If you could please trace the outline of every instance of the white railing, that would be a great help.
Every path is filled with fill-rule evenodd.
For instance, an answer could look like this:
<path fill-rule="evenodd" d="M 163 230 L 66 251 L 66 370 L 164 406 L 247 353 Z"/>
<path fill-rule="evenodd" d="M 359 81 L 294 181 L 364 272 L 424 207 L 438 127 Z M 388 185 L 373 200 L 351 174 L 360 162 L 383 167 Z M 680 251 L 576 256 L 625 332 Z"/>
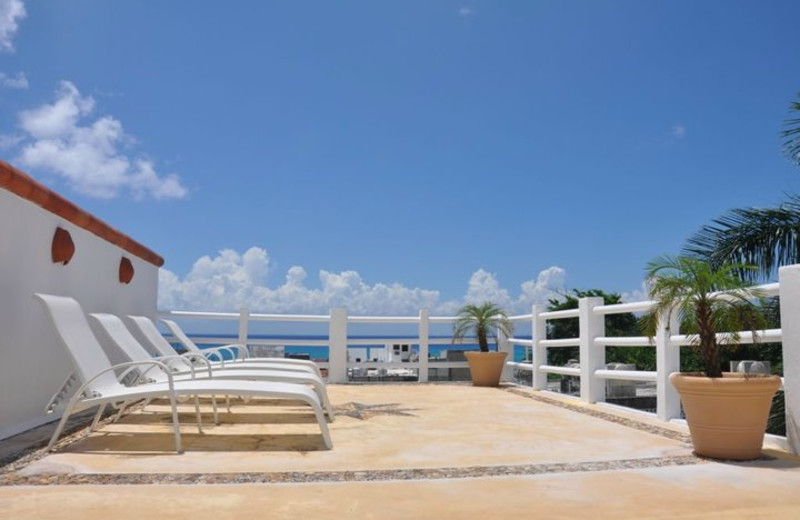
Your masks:
<path fill-rule="evenodd" d="M 163 311 L 160 316 L 182 319 L 238 321 L 238 343 L 250 346 L 315 346 L 328 348 L 328 361 L 316 361 L 326 373 L 330 382 L 347 383 L 354 369 L 400 369 L 416 371 L 418 382 L 428 382 L 429 369 L 467 369 L 466 361 L 448 361 L 429 358 L 429 346 L 434 345 L 462 345 L 465 341 L 453 342 L 451 338 L 429 336 L 430 324 L 450 324 L 458 317 L 446 316 L 429 316 L 426 310 L 421 310 L 418 316 L 348 316 L 345 309 L 333 309 L 329 315 L 251 314 L 247 308 L 242 308 L 239 313 L 194 311 Z M 309 324 L 328 323 L 328 339 L 297 339 L 287 338 L 275 339 L 252 337 L 249 332 L 251 322 L 288 322 Z M 416 361 L 348 361 L 347 347 L 386 345 L 393 344 L 416 345 L 418 350 Z M 417 335 L 347 337 L 348 326 L 352 324 L 389 325 L 417 325 Z M 192 335 L 192 340 L 201 345 L 220 344 L 221 337 Z"/>
<path fill-rule="evenodd" d="M 649 311 L 655 304 L 651 301 L 633 302 L 610 305 L 605 305 L 601 297 L 579 299 L 579 308 L 562 311 L 545 311 L 538 305 L 534 306 L 531 314 L 518 317 L 532 320 L 533 339 L 508 338 L 509 343 L 526 347 L 528 363 L 514 363 L 514 369 L 532 371 L 532 386 L 538 390 L 546 390 L 548 374 L 566 375 L 580 378 L 580 399 L 590 403 L 605 402 L 606 380 L 656 382 L 657 405 L 656 416 L 665 421 L 677 418 L 680 414 L 680 401 L 668 380 L 670 374 L 680 370 L 680 351 L 678 347 L 692 344 L 690 336 L 667 333 L 678 329 L 675 316 L 662 320 L 662 326 L 655 338 L 642 337 L 605 337 L 604 316 L 624 313 Z M 605 351 L 606 346 L 655 348 L 657 353 L 657 371 L 629 370 L 610 370 L 606 368 Z M 546 339 L 547 322 L 552 320 L 579 318 L 579 337 L 562 339 Z M 547 363 L 547 348 L 579 347 L 580 368 L 553 366 Z M 739 343 L 750 344 L 761 342 L 782 342 L 782 329 L 769 329 L 761 332 L 755 340 L 751 332 L 740 332 Z M 779 294 L 779 284 L 773 283 L 756 287 L 763 296 L 774 296 Z M 722 333 L 717 335 L 719 342 L 724 345 L 732 342 L 731 335 Z"/>
<path fill-rule="evenodd" d="M 526 362 L 509 362 L 503 378 L 509 381 L 514 370 L 531 372 L 531 383 L 534 390 L 547 391 L 548 373 L 579 378 L 580 399 L 588 403 L 600 403 L 606 400 L 606 380 L 656 382 L 656 416 L 665 422 L 680 417 L 680 403 L 678 395 L 669 383 L 669 375 L 680 370 L 680 346 L 689 345 L 689 337 L 669 332 L 679 330 L 676 316 L 665 316 L 655 337 L 609 337 L 605 335 L 605 317 L 609 315 L 651 310 L 655 302 L 647 301 L 605 305 L 601 297 L 580 298 L 578 310 L 546 311 L 539 305 L 534 305 L 530 314 L 511 316 L 511 322 L 531 324 L 531 338 L 499 337 L 499 349 L 513 354 L 516 345 L 526 348 Z M 336 308 L 327 315 L 285 315 L 249 313 L 246 308 L 237 313 L 172 311 L 161 314 L 175 318 L 238 321 L 238 342 L 245 345 L 326 346 L 329 350 L 328 362 L 321 362 L 320 367 L 327 369 L 329 382 L 348 383 L 348 370 L 359 368 L 411 369 L 418 371 L 418 382 L 427 382 L 430 368 L 467 368 L 466 362 L 429 360 L 429 346 L 451 344 L 451 338 L 430 337 L 430 324 L 450 324 L 458 318 L 449 316 L 429 316 L 425 309 L 416 316 L 348 316 L 346 309 Z M 740 333 L 739 342 L 745 344 L 760 342 L 783 342 L 784 386 L 789 444 L 796 451 L 800 446 L 800 432 L 794 430 L 800 422 L 800 301 L 800 265 L 781 267 L 780 282 L 757 287 L 763 296 L 780 296 L 783 328 L 762 331 L 756 339 L 749 331 Z M 250 322 L 328 323 L 328 339 L 262 339 L 249 337 Z M 418 345 L 418 360 L 400 362 L 348 361 L 347 346 L 373 345 L 400 344 Z M 656 370 L 609 370 L 606 365 L 606 346 L 654 348 L 656 352 Z M 394 325 L 417 325 L 417 333 L 414 337 L 348 338 L 349 324 Z M 547 339 L 547 321 L 578 318 L 580 335 L 576 338 Z M 579 366 L 565 367 L 548 365 L 548 348 L 579 347 Z M 195 337 L 198 343 L 218 343 L 221 339 L 212 337 Z M 721 344 L 730 342 L 730 334 L 718 334 Z"/>

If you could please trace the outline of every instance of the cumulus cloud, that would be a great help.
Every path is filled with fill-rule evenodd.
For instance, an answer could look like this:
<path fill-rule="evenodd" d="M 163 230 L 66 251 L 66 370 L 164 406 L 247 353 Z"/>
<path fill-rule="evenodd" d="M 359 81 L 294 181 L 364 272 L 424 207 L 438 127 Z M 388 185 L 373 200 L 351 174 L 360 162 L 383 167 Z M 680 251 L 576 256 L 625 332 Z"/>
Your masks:
<path fill-rule="evenodd" d="M 519 295 L 512 297 L 509 291 L 501 286 L 495 275 L 483 269 L 477 270 L 468 280 L 465 294 L 461 300 L 442 300 L 440 291 L 407 287 L 398 283 L 368 283 L 356 271 L 331 272 L 321 269 L 318 274 L 319 289 L 307 286 L 308 274 L 302 266 L 289 267 L 282 284 L 272 287 L 267 284 L 267 279 L 274 267 L 266 250 L 254 246 L 242 254 L 231 249 L 222 250 L 215 257 L 205 256 L 197 260 L 183 279 L 163 268 L 159 276 L 159 309 L 207 310 L 233 312 L 244 306 L 255 312 L 325 314 L 332 308 L 345 306 L 350 314 L 391 315 L 416 315 L 420 309 L 428 309 L 432 314 L 453 315 L 463 303 L 481 303 L 490 300 L 502 306 L 512 313 L 527 313 L 533 303 L 541 303 L 563 291 L 567 273 L 562 268 L 554 266 L 544 270 L 534 279 L 521 283 Z"/>
<path fill-rule="evenodd" d="M 476 304 L 481 304 L 488 301 L 492 302 L 503 308 L 509 309 L 511 303 L 511 299 L 508 290 L 501 288 L 499 282 L 494 274 L 488 272 L 483 269 L 478 269 L 470 278 L 465 298 L 465 303 Z"/>
<path fill-rule="evenodd" d="M 18 31 L 19 23 L 26 15 L 26 11 L 22 0 L 0 0 L 0 52 L 13 52 L 15 49 L 13 43 L 13 39 Z"/>
<path fill-rule="evenodd" d="M 643 281 L 640 287 L 631 291 L 622 293 L 621 298 L 623 302 L 633 302 L 646 301 L 650 300 L 649 293 L 646 282 Z"/>
<path fill-rule="evenodd" d="M 122 152 L 124 148 L 133 144 L 133 138 L 126 134 L 120 121 L 110 116 L 101 117 L 93 121 L 84 121 L 94 112 L 95 102 L 91 96 L 83 96 L 72 82 L 62 81 L 57 89 L 55 102 L 19 113 L 19 124 L 25 136 L 25 144 L 19 156 L 19 161 L 31 168 L 40 168 L 63 178 L 71 189 L 88 196 L 106 199 L 114 198 L 126 191 L 136 198 L 174 199 L 185 197 L 188 192 L 174 173 L 164 176 L 157 174 L 152 161 L 142 158 L 131 158 Z"/>
<path fill-rule="evenodd" d="M 5 150 L 10 149 L 15 147 L 22 141 L 22 137 L 17 135 L 5 134 L 0 134 L 0 150 Z"/>
<path fill-rule="evenodd" d="M 523 313 L 528 313 L 533 305 L 546 303 L 550 298 L 557 298 L 566 291 L 566 272 L 563 268 L 556 266 L 552 266 L 540 272 L 535 280 L 530 280 L 522 283 L 520 287 L 521 291 L 516 303 L 516 307 Z"/>
<path fill-rule="evenodd" d="M 7 88 L 14 89 L 26 89 L 30 86 L 26 75 L 22 71 L 13 76 L 7 74 L 3 72 L 0 72 L 0 85 Z"/>
<path fill-rule="evenodd" d="M 686 129 L 684 125 L 679 124 L 675 124 L 672 128 L 672 134 L 674 138 L 680 139 L 684 138 L 686 135 Z"/>

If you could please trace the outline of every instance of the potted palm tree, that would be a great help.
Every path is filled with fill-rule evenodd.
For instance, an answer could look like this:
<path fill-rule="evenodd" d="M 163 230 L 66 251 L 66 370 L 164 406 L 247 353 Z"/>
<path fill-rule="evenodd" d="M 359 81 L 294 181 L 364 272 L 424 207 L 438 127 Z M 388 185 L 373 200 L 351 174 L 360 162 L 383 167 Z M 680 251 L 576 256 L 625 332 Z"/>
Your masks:
<path fill-rule="evenodd" d="M 481 305 L 468 304 L 461 308 L 453 327 L 453 343 L 473 334 L 477 339 L 481 352 L 464 352 L 469 364 L 472 381 L 475 386 L 498 386 L 507 352 L 489 352 L 489 339 L 494 338 L 496 343 L 496 332 L 501 331 L 507 338 L 513 336 L 513 326 L 504 311 L 493 303 L 487 302 Z"/>
<path fill-rule="evenodd" d="M 704 367 L 703 373 L 672 373 L 669 379 L 680 395 L 696 454 L 715 458 L 746 460 L 759 458 L 772 398 L 780 385 L 780 378 L 772 375 L 722 373 L 717 332 L 726 333 L 730 343 L 737 344 L 740 339 L 739 331 L 749 331 L 757 338 L 758 331 L 764 328 L 766 320 L 760 305 L 758 292 L 746 287 L 737 274 L 748 266 L 726 263 L 716 267 L 696 257 L 684 256 L 661 256 L 647 265 L 647 278 L 650 296 L 655 302 L 654 308 L 642 317 L 644 333 L 654 338 L 660 321 L 675 311 L 678 315 L 681 331 L 687 335 L 693 347 L 698 348 Z"/>

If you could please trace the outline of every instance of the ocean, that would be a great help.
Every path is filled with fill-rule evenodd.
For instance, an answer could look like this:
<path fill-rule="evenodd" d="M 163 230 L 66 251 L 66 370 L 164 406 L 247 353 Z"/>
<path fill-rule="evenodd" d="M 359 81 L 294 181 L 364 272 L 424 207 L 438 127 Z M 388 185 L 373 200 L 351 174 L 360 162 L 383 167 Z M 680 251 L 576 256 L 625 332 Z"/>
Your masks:
<path fill-rule="evenodd" d="M 364 339 L 375 340 L 375 345 L 365 345 L 349 346 L 350 349 L 368 349 L 367 357 L 371 358 L 371 350 L 383 350 L 385 346 L 384 339 L 408 339 L 414 352 L 419 353 L 419 346 L 411 342 L 419 338 L 412 336 L 393 335 L 382 336 L 370 335 L 368 336 L 349 336 L 348 339 Z M 307 355 L 314 360 L 327 361 L 329 357 L 328 347 L 308 345 L 309 346 L 285 346 L 285 354 Z M 457 351 L 478 351 L 480 347 L 476 344 L 442 345 L 429 345 L 429 357 L 436 358 L 443 356 L 443 352 L 450 350 Z M 254 334 L 249 338 L 263 340 L 274 340 L 276 344 L 280 344 L 280 340 L 321 340 L 325 341 L 329 338 L 324 335 L 260 335 Z M 226 334 L 203 334 L 201 337 L 219 339 L 219 343 L 210 344 L 197 344 L 201 348 L 211 348 L 222 345 L 238 342 L 238 336 Z M 524 361 L 526 352 L 523 346 L 515 346 L 513 359 L 517 362 Z M 431 336 L 430 339 L 450 339 L 450 336 Z"/>

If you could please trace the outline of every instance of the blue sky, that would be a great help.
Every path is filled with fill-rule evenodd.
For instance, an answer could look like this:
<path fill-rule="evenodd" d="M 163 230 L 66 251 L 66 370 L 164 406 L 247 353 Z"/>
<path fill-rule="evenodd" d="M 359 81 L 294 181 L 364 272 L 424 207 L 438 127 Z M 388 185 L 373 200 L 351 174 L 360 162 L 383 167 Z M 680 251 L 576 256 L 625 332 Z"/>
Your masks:
<path fill-rule="evenodd" d="M 800 190 L 800 171 L 781 156 L 779 132 L 800 87 L 799 3 L 787 1 L 463 1 L 133 2 L 0 0 L 0 156 L 163 255 L 167 261 L 161 284 L 163 306 L 232 308 L 244 303 L 269 311 L 319 311 L 340 303 L 360 312 L 403 313 L 424 306 L 445 312 L 467 299 L 495 298 L 517 311 L 566 288 L 597 288 L 637 295 L 646 262 L 661 253 L 675 253 L 697 228 L 732 207 L 771 205 Z"/>

